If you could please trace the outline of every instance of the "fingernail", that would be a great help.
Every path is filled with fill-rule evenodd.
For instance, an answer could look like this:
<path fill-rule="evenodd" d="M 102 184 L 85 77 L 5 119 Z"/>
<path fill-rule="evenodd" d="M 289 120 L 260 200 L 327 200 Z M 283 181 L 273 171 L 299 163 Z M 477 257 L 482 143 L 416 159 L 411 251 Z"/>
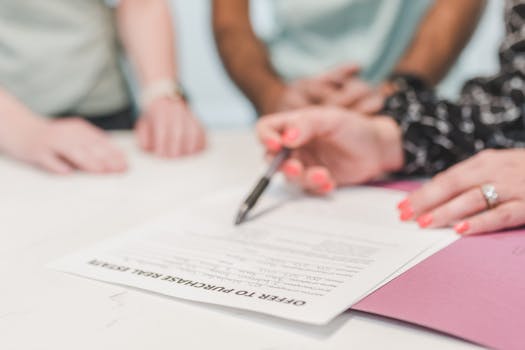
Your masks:
<path fill-rule="evenodd" d="M 430 214 L 425 214 L 417 219 L 417 221 L 419 225 L 421 228 L 425 228 L 429 226 L 432 223 L 433 219 L 432 215 Z"/>
<path fill-rule="evenodd" d="M 328 193 L 332 191 L 333 191 L 334 187 L 334 185 L 333 184 L 328 182 L 321 186 L 321 191 L 324 193 Z"/>
<path fill-rule="evenodd" d="M 299 171 L 298 167 L 292 164 L 285 164 L 283 167 L 283 171 L 287 176 L 292 177 L 296 177 L 299 175 Z"/>
<path fill-rule="evenodd" d="M 397 208 L 401 210 L 406 207 L 411 205 L 410 204 L 410 203 L 408 198 L 406 198 L 397 204 Z"/>
<path fill-rule="evenodd" d="M 312 181 L 318 185 L 322 185 L 326 183 L 327 181 L 326 175 L 322 172 L 316 172 L 312 174 Z"/>
<path fill-rule="evenodd" d="M 407 221 L 411 219 L 413 215 L 413 211 L 411 207 L 406 207 L 401 211 L 400 218 L 401 221 Z"/>
<path fill-rule="evenodd" d="M 462 234 L 466 232 L 470 229 L 470 224 L 466 221 L 458 223 L 454 226 L 454 230 L 459 234 Z"/>
<path fill-rule="evenodd" d="M 265 145 L 268 150 L 275 152 L 280 150 L 281 146 L 280 142 L 274 139 L 268 139 L 265 141 Z"/>
<path fill-rule="evenodd" d="M 290 128 L 292 129 L 287 129 L 284 133 L 282 137 L 283 142 L 286 143 L 292 143 L 298 138 L 299 134 L 299 130 L 295 128 Z"/>

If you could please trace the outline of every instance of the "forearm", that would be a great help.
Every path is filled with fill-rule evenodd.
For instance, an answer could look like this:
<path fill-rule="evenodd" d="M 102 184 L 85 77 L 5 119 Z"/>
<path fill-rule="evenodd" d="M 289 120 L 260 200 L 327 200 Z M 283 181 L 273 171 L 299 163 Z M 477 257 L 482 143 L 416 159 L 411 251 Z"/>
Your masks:
<path fill-rule="evenodd" d="M 445 76 L 467 43 L 475 29 L 485 6 L 485 0 L 437 0 L 422 21 L 411 44 L 394 69 L 395 72 L 417 74 L 430 84 L 435 85 Z"/>
<path fill-rule="evenodd" d="M 525 103 L 524 94 L 517 89 L 511 89 L 506 93 L 502 90 L 496 96 L 486 92 L 495 86 L 484 85 L 482 80 L 475 80 L 469 83 L 475 93 L 475 97 L 465 95 L 459 104 L 437 99 L 432 91 L 412 89 L 394 94 L 387 102 L 385 112 L 396 120 L 402 132 L 404 155 L 405 160 L 402 172 L 406 174 L 433 175 L 485 149 L 525 148 L 525 114 L 522 107 Z M 525 85 L 525 81 L 520 74 L 510 74 L 500 77 L 502 84 L 511 80 Z"/>
<path fill-rule="evenodd" d="M 284 90 L 284 84 L 274 70 L 267 51 L 264 45 L 256 36 L 251 25 L 249 15 L 249 0 L 213 0 L 213 28 L 218 50 L 228 73 L 232 79 L 254 105 L 257 110 L 263 114 L 272 112 L 272 105 L 277 96 Z"/>
<path fill-rule="evenodd" d="M 173 28 L 170 8 L 166 0 L 121 0 L 117 8 L 117 22 L 119 33 L 126 51 L 138 76 L 140 83 L 143 88 L 155 82 L 165 79 L 176 79 L 177 75 Z"/>
<path fill-rule="evenodd" d="M 36 114 L 27 107 L 25 106 L 13 96 L 6 91 L 0 87 L 0 129 L 4 130 L 4 127 L 14 121 L 18 123 L 24 124 L 31 123 L 38 119 Z"/>
<path fill-rule="evenodd" d="M 36 130 L 46 124 L 46 120 L 40 117 L 24 105 L 13 96 L 6 91 L 0 88 L 0 152 L 15 155 L 28 150 L 19 146 L 21 140 L 30 144 L 33 140 L 27 138 L 25 133 L 29 130 Z"/>

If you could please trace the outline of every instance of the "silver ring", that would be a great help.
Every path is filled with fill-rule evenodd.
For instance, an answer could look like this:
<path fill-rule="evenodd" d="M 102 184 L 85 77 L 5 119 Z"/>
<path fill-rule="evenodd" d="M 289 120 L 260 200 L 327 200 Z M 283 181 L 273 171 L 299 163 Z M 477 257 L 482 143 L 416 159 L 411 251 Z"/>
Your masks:
<path fill-rule="evenodd" d="M 480 187 L 483 196 L 486 202 L 488 210 L 493 208 L 498 204 L 499 196 L 494 186 L 494 185 L 489 184 L 485 184 Z"/>

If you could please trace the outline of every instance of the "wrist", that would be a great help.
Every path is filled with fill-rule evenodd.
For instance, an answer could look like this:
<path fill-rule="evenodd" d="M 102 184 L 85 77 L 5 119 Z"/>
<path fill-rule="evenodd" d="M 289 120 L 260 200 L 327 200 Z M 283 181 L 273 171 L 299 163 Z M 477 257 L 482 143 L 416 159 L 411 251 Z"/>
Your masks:
<path fill-rule="evenodd" d="M 402 135 L 401 128 L 393 118 L 386 116 L 381 116 L 373 119 L 373 122 L 376 129 L 379 140 L 381 155 L 381 163 L 384 172 L 393 172 L 401 170 L 404 164 L 404 157 Z"/>
<path fill-rule="evenodd" d="M 187 100 L 187 96 L 182 86 L 178 81 L 171 79 L 159 79 L 149 84 L 143 88 L 140 97 L 140 104 L 141 110 L 145 111 L 153 104 L 167 99 L 180 102 L 184 102 Z"/>
<path fill-rule="evenodd" d="M 161 109 L 165 107 L 178 106 L 182 108 L 187 108 L 187 101 L 178 96 L 159 96 L 159 97 L 149 102 L 147 106 L 142 109 L 142 113 L 146 115 L 152 114 L 148 112 L 156 110 Z"/>
<path fill-rule="evenodd" d="M 254 103 L 257 110 L 260 115 L 271 114 L 277 112 L 280 101 L 285 93 L 287 86 L 283 82 L 279 81 L 275 81 L 261 88 L 260 98 Z"/>

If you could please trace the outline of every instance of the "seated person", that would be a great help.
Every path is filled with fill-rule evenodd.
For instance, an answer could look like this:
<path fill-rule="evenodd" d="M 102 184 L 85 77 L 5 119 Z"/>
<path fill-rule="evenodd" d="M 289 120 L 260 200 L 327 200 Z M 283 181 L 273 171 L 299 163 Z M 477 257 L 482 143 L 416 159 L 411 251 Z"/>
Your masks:
<path fill-rule="evenodd" d="M 332 1 L 303 0 L 276 0 L 271 2 L 275 10 L 274 17 L 280 30 L 265 43 L 257 38 L 251 25 L 249 13 L 249 0 L 215 0 L 213 4 L 213 20 L 216 42 L 226 69 L 234 81 L 249 99 L 261 115 L 319 104 L 338 105 L 366 113 L 377 112 L 383 105 L 385 96 L 392 91 L 387 77 L 393 72 L 409 72 L 417 74 L 433 85 L 440 81 L 454 62 L 475 28 L 486 2 L 477 0 L 465 0 L 461 1 L 439 0 L 406 1 L 376 0 L 361 1 L 351 0 Z"/>
<path fill-rule="evenodd" d="M 506 36 L 500 48 L 500 72 L 493 77 L 473 79 L 465 84 L 459 101 L 455 103 L 438 99 L 422 80 L 414 76 L 398 76 L 399 91 L 388 100 L 380 116 L 370 117 L 356 112 L 334 107 L 316 107 L 277 114 L 263 118 L 258 125 L 258 134 L 270 154 L 274 154 L 283 146 L 294 148 L 293 156 L 282 167 L 288 178 L 298 183 L 308 190 L 320 194 L 328 193 L 336 186 L 364 183 L 386 173 L 399 173 L 407 175 L 439 175 L 398 205 L 402 221 L 416 219 L 421 227 L 441 227 L 453 225 L 458 233 L 469 234 L 493 231 L 525 224 L 525 0 L 506 0 Z"/>
<path fill-rule="evenodd" d="M 118 2 L 115 12 L 101 0 L 9 0 L 0 2 L 0 152 L 55 173 L 64 174 L 77 170 L 96 173 L 117 172 L 126 170 L 126 158 L 101 129 L 129 129 L 133 127 L 134 120 L 131 98 L 118 62 L 119 44 L 114 26 L 118 28 L 122 44 L 132 62 L 142 87 L 142 114 L 135 128 L 140 145 L 145 150 L 164 157 L 176 157 L 196 152 L 204 148 L 205 138 L 203 129 L 184 100 L 176 91 L 177 74 L 174 55 L 172 24 L 167 0 L 157 1 L 123 0 Z"/>

